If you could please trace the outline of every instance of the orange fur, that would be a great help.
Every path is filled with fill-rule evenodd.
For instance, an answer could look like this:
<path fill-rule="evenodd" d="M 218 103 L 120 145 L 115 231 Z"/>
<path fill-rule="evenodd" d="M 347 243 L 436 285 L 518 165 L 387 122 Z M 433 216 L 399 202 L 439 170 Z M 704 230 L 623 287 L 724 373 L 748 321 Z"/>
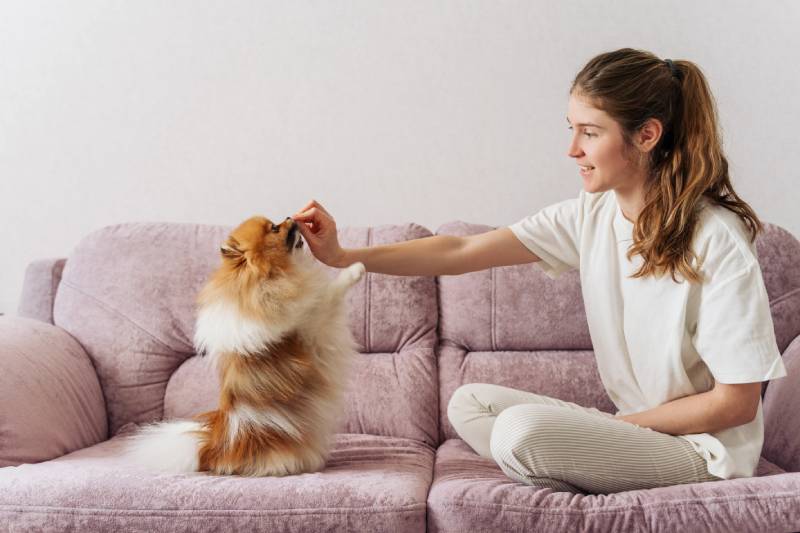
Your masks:
<path fill-rule="evenodd" d="M 269 352 L 246 358 L 233 354 L 227 354 L 220 366 L 222 374 L 219 409 L 199 415 L 195 418 L 205 424 L 201 434 L 200 470 L 220 474 L 229 473 L 247 475 L 265 469 L 259 462 L 266 462 L 276 450 L 284 454 L 292 454 L 309 445 L 303 438 L 296 439 L 270 427 L 259 426 L 239 432 L 232 445 L 228 445 L 228 413 L 236 406 L 244 404 L 261 411 L 275 403 L 292 404 L 296 406 L 298 402 L 310 401 L 307 393 L 326 386 L 326 382 L 311 363 L 309 354 L 294 335 Z"/>

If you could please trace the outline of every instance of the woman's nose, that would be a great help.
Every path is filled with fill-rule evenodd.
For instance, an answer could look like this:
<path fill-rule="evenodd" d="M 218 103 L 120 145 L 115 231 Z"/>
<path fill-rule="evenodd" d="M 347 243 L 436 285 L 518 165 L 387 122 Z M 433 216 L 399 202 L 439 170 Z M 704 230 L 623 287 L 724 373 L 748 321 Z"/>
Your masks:
<path fill-rule="evenodd" d="M 570 157 L 579 157 L 582 153 L 574 139 L 569 143 L 567 155 Z"/>

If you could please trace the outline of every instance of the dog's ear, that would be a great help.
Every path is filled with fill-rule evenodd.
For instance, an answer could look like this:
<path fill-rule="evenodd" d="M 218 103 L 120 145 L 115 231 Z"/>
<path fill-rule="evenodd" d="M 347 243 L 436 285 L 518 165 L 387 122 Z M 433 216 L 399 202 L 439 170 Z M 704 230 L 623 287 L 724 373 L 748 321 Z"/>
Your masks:
<path fill-rule="evenodd" d="M 221 254 L 225 257 L 233 259 L 239 258 L 243 255 L 241 251 L 226 244 L 224 244 L 220 249 Z"/>
<path fill-rule="evenodd" d="M 239 249 L 239 245 L 238 241 L 231 236 L 228 241 L 221 246 L 220 251 L 223 256 L 224 257 L 232 259 L 239 259 L 243 257 L 243 252 Z"/>

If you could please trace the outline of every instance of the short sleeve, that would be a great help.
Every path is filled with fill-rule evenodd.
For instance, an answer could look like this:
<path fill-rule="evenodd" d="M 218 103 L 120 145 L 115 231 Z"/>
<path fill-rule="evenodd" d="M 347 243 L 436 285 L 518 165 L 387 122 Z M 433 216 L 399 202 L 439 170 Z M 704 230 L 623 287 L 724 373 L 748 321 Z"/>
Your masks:
<path fill-rule="evenodd" d="M 693 338 L 693 344 L 699 355 L 708 367 L 715 380 L 724 383 L 741 383 L 765 381 L 785 376 L 786 372 L 776 340 L 767 294 L 760 267 L 756 260 L 740 272 L 720 282 L 701 288 L 696 327 Z"/>
<path fill-rule="evenodd" d="M 579 267 L 579 231 L 582 219 L 583 207 L 585 200 L 585 193 L 582 189 L 577 198 L 569 199 L 546 207 L 535 214 L 527 217 L 508 227 L 519 240 L 541 260 L 535 263 L 552 279 L 559 277 L 563 272 Z"/>

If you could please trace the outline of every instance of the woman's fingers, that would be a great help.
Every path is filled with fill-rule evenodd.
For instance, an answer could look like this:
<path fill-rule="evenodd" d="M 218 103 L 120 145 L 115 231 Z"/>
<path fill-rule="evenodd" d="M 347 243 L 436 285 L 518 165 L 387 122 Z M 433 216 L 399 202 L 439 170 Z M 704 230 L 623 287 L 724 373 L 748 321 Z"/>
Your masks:
<path fill-rule="evenodd" d="M 313 208 L 317 208 L 320 211 L 329 217 L 333 218 L 321 204 L 315 200 L 312 199 L 309 203 L 300 210 L 296 214 L 301 215 Z"/>
<path fill-rule="evenodd" d="M 315 201 L 316 200 L 312 200 L 301 209 L 297 211 L 298 214 L 304 212 L 312 207 Z"/>
<path fill-rule="evenodd" d="M 315 207 L 319 208 L 320 212 L 321 211 L 330 218 L 333 218 L 327 210 L 319 203 L 314 200 L 313 202 Z"/>
<path fill-rule="evenodd" d="M 327 247 L 331 246 L 330 241 L 332 234 L 335 244 L 335 221 L 325 209 L 317 201 L 313 200 L 297 214 L 292 217 L 297 223 L 301 234 L 306 240 L 314 253 L 317 253 L 314 248 L 318 246 L 323 246 Z"/>
<path fill-rule="evenodd" d="M 334 218 L 316 200 L 312 200 L 298 213 L 291 217 L 297 224 L 299 230 L 306 241 L 311 252 L 317 259 L 328 265 L 340 255 L 341 249 L 338 243 L 336 225 Z"/>
<path fill-rule="evenodd" d="M 301 212 L 293 217 L 292 218 L 297 221 L 308 222 L 318 222 L 322 217 L 320 211 L 315 207 L 311 208 Z"/>
<path fill-rule="evenodd" d="M 300 226 L 305 226 L 313 234 L 317 234 L 328 229 L 333 223 L 326 215 L 319 211 L 315 206 L 308 210 L 295 219 L 300 222 Z M 305 237 L 306 233 L 303 233 L 301 227 L 301 232 Z"/>
<path fill-rule="evenodd" d="M 307 242 L 313 235 L 309 226 L 304 222 L 298 222 L 297 224 L 298 230 L 303 237 Z"/>

